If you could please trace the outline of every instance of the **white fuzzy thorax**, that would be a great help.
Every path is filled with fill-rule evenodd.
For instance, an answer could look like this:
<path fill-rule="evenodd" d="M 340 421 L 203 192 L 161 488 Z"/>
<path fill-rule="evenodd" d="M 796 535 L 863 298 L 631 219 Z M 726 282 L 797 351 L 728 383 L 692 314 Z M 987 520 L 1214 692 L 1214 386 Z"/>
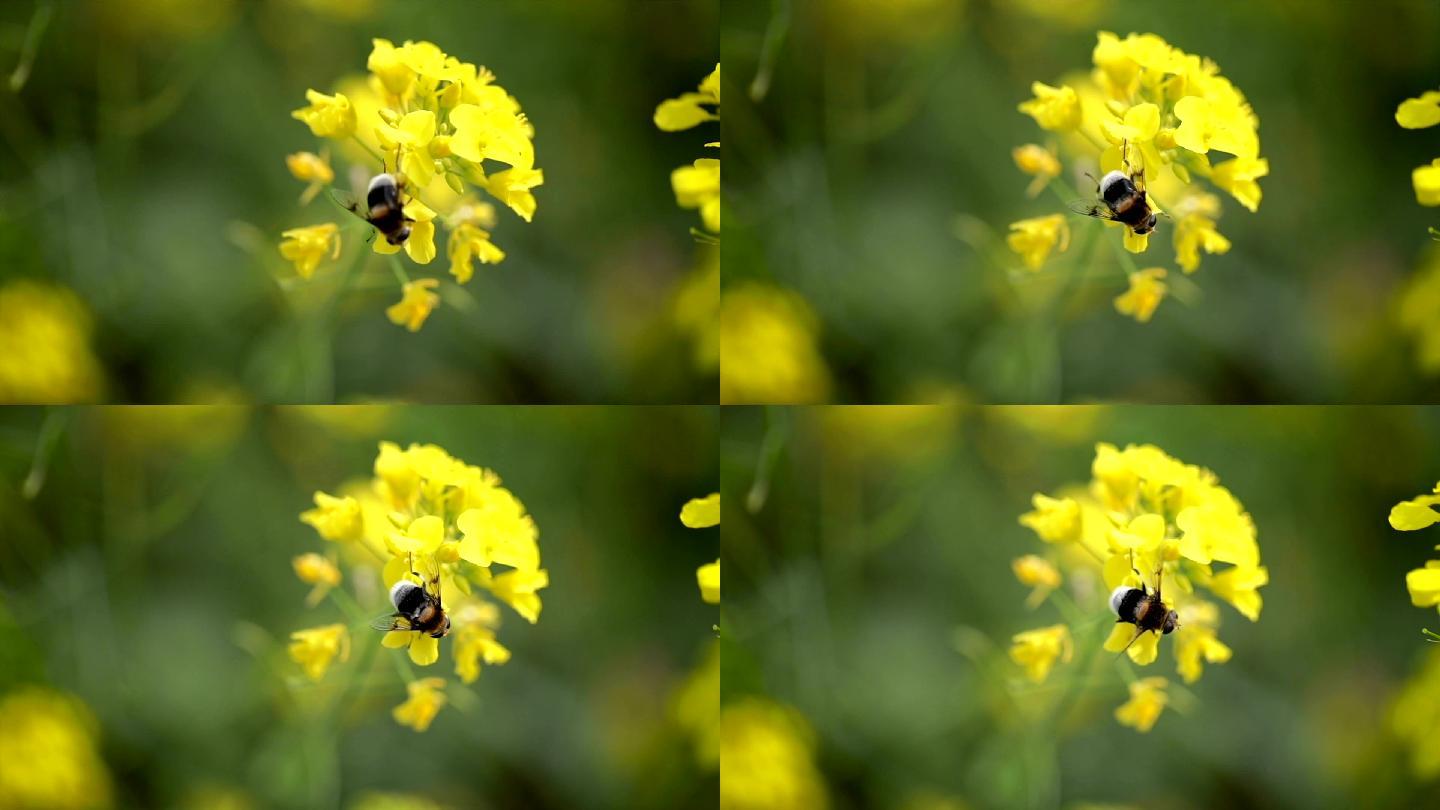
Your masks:
<path fill-rule="evenodd" d="M 1112 185 L 1118 182 L 1126 181 L 1128 179 L 1126 175 L 1119 171 L 1110 171 L 1101 178 L 1100 183 L 1100 188 L 1102 196 Z"/>
<path fill-rule="evenodd" d="M 404 594 L 417 587 L 414 583 L 402 578 L 394 584 L 390 590 L 390 596 L 392 603 L 398 610 L 401 599 Z"/>
<path fill-rule="evenodd" d="M 382 185 L 396 185 L 396 181 L 392 175 L 388 173 L 382 173 L 372 178 L 367 189 L 367 193 Z M 1111 174 L 1119 174 L 1113 172 Z"/>
<path fill-rule="evenodd" d="M 1126 594 L 1133 589 L 1123 585 L 1114 589 L 1110 598 L 1110 609 L 1118 616 L 1120 612 L 1121 604 Z"/>

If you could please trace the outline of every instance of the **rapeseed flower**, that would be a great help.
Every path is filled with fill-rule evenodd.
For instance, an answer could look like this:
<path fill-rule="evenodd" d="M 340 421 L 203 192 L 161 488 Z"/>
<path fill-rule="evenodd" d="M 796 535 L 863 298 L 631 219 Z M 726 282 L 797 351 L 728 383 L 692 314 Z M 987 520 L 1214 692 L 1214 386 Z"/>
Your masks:
<path fill-rule="evenodd" d="M 1431 492 L 1397 504 L 1390 511 L 1389 522 L 1392 528 L 1401 531 L 1415 531 L 1427 528 L 1440 521 L 1440 511 L 1435 510 L 1440 504 L 1440 483 Z M 1406 576 L 1406 586 L 1414 607 L 1440 607 L 1440 560 L 1428 560 L 1423 567 L 1409 571 Z"/>
<path fill-rule="evenodd" d="M 1268 583 L 1268 570 L 1261 563 L 1254 524 L 1238 500 L 1208 470 L 1179 461 L 1151 445 L 1132 445 L 1122 449 L 1104 443 L 1097 445 L 1089 483 L 1055 497 L 1038 493 L 1033 498 L 1034 509 L 1019 519 L 1053 550 L 1047 560 L 1032 555 L 1016 560 L 1012 567 L 1022 584 L 1044 590 L 1039 600 L 1033 592 L 1029 603 L 1036 604 L 1067 579 L 1080 584 L 1073 597 L 1092 601 L 1077 606 L 1088 615 L 1114 617 L 1105 603 L 1116 589 L 1160 588 L 1166 606 L 1178 612 L 1178 627 L 1168 635 L 1179 676 L 1188 684 L 1201 678 L 1205 664 L 1222 664 L 1230 659 L 1233 651 L 1219 639 L 1220 602 L 1228 603 L 1242 616 L 1257 622 L 1263 605 L 1259 589 Z M 1016 635 L 1010 656 L 1036 683 L 1045 680 L 1054 665 L 1068 661 L 1072 626 L 1061 624 Z M 1160 631 L 1137 632 L 1135 624 L 1113 621 L 1101 648 L 1116 653 L 1124 651 L 1135 665 L 1148 666 L 1158 659 L 1162 640 Z M 1166 703 L 1164 679 L 1144 679 L 1131 687 L 1131 700 L 1116 713 L 1121 722 L 1147 732 Z M 1050 560 L 1067 570 L 1063 575 Z"/>
<path fill-rule="evenodd" d="M 474 200 L 471 191 L 485 193 L 529 223 L 538 208 L 533 190 L 544 183 L 543 171 L 535 166 L 534 129 L 515 98 L 497 84 L 491 71 L 446 54 L 434 43 L 407 41 L 401 45 L 379 38 L 373 40 L 365 80 L 342 80 L 344 91 L 328 95 L 312 89 L 307 94 L 308 105 L 291 114 L 308 125 L 314 135 L 336 141 L 347 155 L 373 176 L 388 171 L 400 181 L 400 198 L 409 231 L 401 246 L 370 234 L 372 250 L 383 255 L 403 252 L 418 266 L 435 260 L 440 225 L 448 227 L 446 253 L 455 282 L 464 285 L 473 277 L 474 263 L 495 264 L 504 260 L 506 253 L 493 243 L 494 207 Z M 392 322 L 417 332 L 440 299 L 429 292 L 439 281 L 430 277 L 412 281 L 399 271 L 405 299 L 388 310 Z M 309 278 L 321 258 L 339 253 L 339 243 L 322 240 L 330 235 L 307 229 L 286 230 L 284 251 L 302 277 Z M 302 196 L 302 204 L 333 183 L 336 174 L 324 156 L 301 151 L 286 159 L 293 175 L 310 184 Z"/>
<path fill-rule="evenodd" d="M 98 723 L 87 707 L 76 698 L 39 686 L 23 686 L 0 697 L 0 804 L 2 808 L 64 810 L 95 810 L 112 806 L 111 781 L 98 748 Z"/>
<path fill-rule="evenodd" d="M 1022 220 L 1011 224 L 1007 242 L 1012 251 L 1019 255 L 1024 264 L 1031 270 L 1039 270 L 1053 251 L 1064 251 L 1069 247 L 1070 231 L 1068 223 L 1062 214 L 1051 215 Z"/>
<path fill-rule="evenodd" d="M 23 404 L 61 404 L 91 402 L 100 397 L 102 385 L 101 368 L 89 345 L 93 326 L 91 317 L 78 298 L 64 288 L 28 280 L 13 280 L 0 287 L 0 403 Z"/>
<path fill-rule="evenodd" d="M 720 312 L 720 399 L 723 404 L 798 404 L 822 402 L 829 396 L 829 375 L 818 346 L 819 324 L 813 312 L 803 299 L 793 293 L 759 283 L 744 283 L 722 291 Z"/>
<path fill-rule="evenodd" d="M 816 744 L 813 730 L 797 710 L 764 699 L 751 697 L 722 706 L 720 716 L 720 810 L 824 810 L 828 805 L 826 788 L 813 760 Z"/>
<path fill-rule="evenodd" d="M 672 172 L 671 182 L 678 206 L 688 209 L 698 209 L 705 229 L 715 235 L 721 231 L 720 159 L 702 157 L 689 166 L 682 166 Z M 721 79 L 720 66 L 717 62 L 715 69 L 700 84 L 697 92 L 687 92 L 678 97 L 663 101 L 656 108 L 653 119 L 659 129 L 669 132 L 687 130 L 711 121 L 720 122 Z M 716 140 L 705 145 L 719 149 L 720 143 Z"/>
<path fill-rule="evenodd" d="M 1230 250 L 1231 242 L 1218 231 L 1219 200 L 1202 189 L 1201 180 L 1232 196 L 1244 207 L 1255 212 L 1262 198 L 1258 180 L 1269 173 L 1268 161 L 1259 153 L 1258 118 L 1240 90 L 1210 60 L 1182 51 L 1154 34 L 1131 34 L 1124 38 L 1102 30 L 1092 52 L 1089 76 L 1073 77 L 1057 87 L 1034 81 L 1031 98 L 1018 106 L 1042 128 L 1058 134 L 1063 155 L 1048 161 L 1032 144 L 1015 150 L 1016 163 L 1035 178 L 1026 192 L 1030 197 L 1048 185 L 1069 202 L 1086 195 L 1061 180 L 1063 159 L 1095 177 L 1117 170 L 1133 178 L 1143 189 L 1152 212 L 1174 219 L 1160 219 L 1159 228 L 1174 227 L 1175 263 L 1188 274 L 1199 269 L 1201 252 L 1217 256 Z M 1115 299 L 1116 310 L 1146 323 L 1165 294 L 1164 268 L 1140 269 L 1126 258 L 1130 289 Z M 1052 228 L 1040 229 L 1038 224 L 1069 215 L 1030 218 L 1011 225 L 1010 246 L 1030 269 L 1038 269 L 1050 255 L 1054 244 L 1065 245 Z M 1122 232 L 1121 245 L 1130 253 L 1144 253 L 1150 248 L 1150 235 L 1113 222 Z M 1090 196 L 1075 203 L 1109 217 L 1098 188 L 1086 188 Z M 1076 261 L 1090 262 L 1088 253 Z"/>
<path fill-rule="evenodd" d="M 333 260 L 339 256 L 341 245 L 338 226 L 332 222 L 288 230 L 282 233 L 282 242 L 279 248 L 281 255 L 294 264 L 297 274 L 303 279 L 311 278 L 321 261 L 328 257 Z"/>
<path fill-rule="evenodd" d="M 330 543 L 345 565 L 370 569 L 387 591 L 406 579 L 439 598 L 449 619 L 455 674 L 465 684 L 476 682 L 483 666 L 503 665 L 512 655 L 498 639 L 503 603 L 531 624 L 538 621 L 543 606 L 539 592 L 549 585 L 548 573 L 541 565 L 536 524 L 523 505 L 493 471 L 464 463 L 436 445 L 380 443 L 370 481 L 349 483 L 335 495 L 317 491 L 314 508 L 299 516 Z M 381 611 L 382 627 L 390 626 L 394 605 L 375 605 L 355 616 L 355 600 L 341 589 L 342 573 L 333 559 L 310 553 L 295 560 L 297 575 L 317 585 L 359 625 L 369 625 Z M 318 680 L 334 660 L 345 660 L 350 646 L 345 624 L 296 632 L 290 655 Z M 437 678 L 411 683 L 410 700 L 396 711 L 397 720 L 422 731 L 446 699 Z M 384 648 L 405 649 L 413 665 L 430 666 L 440 659 L 442 639 L 403 626 L 375 636 Z"/>
<path fill-rule="evenodd" d="M 1396 122 L 1402 127 L 1409 129 L 1429 128 L 1440 124 L 1440 91 L 1430 90 L 1418 97 L 1407 99 L 1398 106 L 1395 115 Z M 1440 158 L 1412 170 L 1412 183 L 1418 204 L 1429 207 L 1440 206 Z M 1432 228 L 1432 234 L 1440 234 Z"/>

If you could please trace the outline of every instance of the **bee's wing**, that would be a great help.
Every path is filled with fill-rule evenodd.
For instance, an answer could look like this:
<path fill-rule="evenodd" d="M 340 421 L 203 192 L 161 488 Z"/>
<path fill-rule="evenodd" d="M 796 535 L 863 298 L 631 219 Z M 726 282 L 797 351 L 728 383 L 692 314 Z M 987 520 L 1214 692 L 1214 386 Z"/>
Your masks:
<path fill-rule="evenodd" d="M 402 614 L 396 613 L 392 614 L 386 614 L 376 618 L 369 625 L 374 629 L 384 631 L 407 631 L 413 629 L 407 617 Z"/>
<path fill-rule="evenodd" d="M 1094 200 L 1077 200 L 1067 204 L 1068 208 L 1075 213 L 1099 219 L 1115 221 L 1115 217 L 1108 207 L 1102 203 Z"/>
<path fill-rule="evenodd" d="M 328 192 L 333 200 L 339 205 L 355 214 L 363 219 L 365 218 L 357 198 L 352 194 L 348 192 L 333 188 L 329 188 Z"/>

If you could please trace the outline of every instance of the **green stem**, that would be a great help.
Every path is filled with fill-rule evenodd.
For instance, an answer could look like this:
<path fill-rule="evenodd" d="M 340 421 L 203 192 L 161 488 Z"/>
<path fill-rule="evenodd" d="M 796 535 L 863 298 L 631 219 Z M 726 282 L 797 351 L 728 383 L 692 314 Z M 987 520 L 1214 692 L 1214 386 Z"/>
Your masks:
<path fill-rule="evenodd" d="M 9 78 L 9 88 L 12 93 L 19 93 L 27 82 L 38 51 L 40 41 L 53 16 L 54 8 L 54 0 L 44 0 L 38 3 L 27 28 L 21 50 L 20 59 Z"/>
<path fill-rule="evenodd" d="M 47 412 L 39 432 L 31 467 L 22 486 L 22 497 L 26 500 L 34 500 L 44 486 L 53 454 L 64 431 L 69 415 L 68 409 L 56 408 Z"/>
<path fill-rule="evenodd" d="M 412 282 L 403 268 L 397 257 L 398 254 L 390 254 L 388 257 L 390 266 L 394 275 L 402 287 Z"/>

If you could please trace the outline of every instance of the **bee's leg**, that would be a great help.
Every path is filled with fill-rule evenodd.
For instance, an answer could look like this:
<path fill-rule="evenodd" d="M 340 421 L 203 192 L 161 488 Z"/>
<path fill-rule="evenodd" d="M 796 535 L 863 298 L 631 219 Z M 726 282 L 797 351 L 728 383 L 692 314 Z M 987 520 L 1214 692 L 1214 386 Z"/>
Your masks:
<path fill-rule="evenodd" d="M 1142 634 L 1147 631 L 1138 627 L 1138 624 L 1136 632 L 1125 646 L 1117 655 L 1117 657 L 1125 655 L 1124 654 Z"/>
<path fill-rule="evenodd" d="M 1163 557 L 1157 565 L 1156 578 L 1157 587 L 1156 592 L 1156 596 L 1157 600 L 1161 598 L 1161 592 L 1163 584 L 1163 566 L 1164 564 Z"/>
<path fill-rule="evenodd" d="M 1120 152 L 1122 161 L 1122 168 L 1124 168 L 1127 176 L 1131 174 L 1130 169 L 1130 165 L 1128 149 L 1128 139 L 1122 140 Z"/>
<path fill-rule="evenodd" d="M 413 551 L 407 554 L 408 558 L 409 573 L 422 582 L 426 580 L 418 572 L 414 570 L 413 555 Z"/>

